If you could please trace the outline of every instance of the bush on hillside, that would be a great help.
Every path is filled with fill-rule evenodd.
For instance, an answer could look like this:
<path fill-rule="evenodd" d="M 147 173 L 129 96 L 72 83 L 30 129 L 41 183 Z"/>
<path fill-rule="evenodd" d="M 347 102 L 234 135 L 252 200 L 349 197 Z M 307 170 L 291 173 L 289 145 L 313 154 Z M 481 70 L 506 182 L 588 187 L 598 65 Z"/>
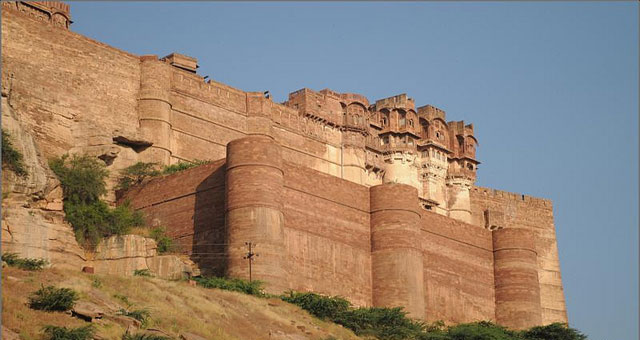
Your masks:
<path fill-rule="evenodd" d="M 518 340 L 518 334 L 503 327 L 487 321 L 461 324 L 450 327 L 447 331 L 448 339 L 455 340 L 475 339 L 480 340 Z"/>
<path fill-rule="evenodd" d="M 263 291 L 263 282 L 261 281 L 254 280 L 250 282 L 245 280 L 228 278 L 214 277 L 198 277 L 193 279 L 197 282 L 197 284 L 205 288 L 213 288 L 234 291 L 256 296 L 263 297 L 267 295 Z"/>
<path fill-rule="evenodd" d="M 141 322 L 141 326 L 144 328 L 146 327 L 149 321 L 151 315 L 149 310 L 147 309 L 128 310 L 124 309 L 121 309 L 117 311 L 117 315 L 121 315 L 125 316 L 130 317 Z"/>
<path fill-rule="evenodd" d="M 48 261 L 41 259 L 25 258 L 21 258 L 15 253 L 4 253 L 1 257 L 2 261 L 4 261 L 10 266 L 19 268 L 25 270 L 40 270 L 44 268 Z"/>
<path fill-rule="evenodd" d="M 2 167 L 10 170 L 14 172 L 17 176 L 25 177 L 27 173 L 24 163 L 23 154 L 16 150 L 12 143 L 10 134 L 4 129 L 2 129 L 2 143 L 1 147 L 2 155 Z"/>
<path fill-rule="evenodd" d="M 43 287 L 43 285 L 42 288 L 32 293 L 29 297 L 29 307 L 36 310 L 53 311 L 66 311 L 72 309 L 78 298 L 77 294 L 74 290 L 67 288 L 59 288 L 52 286 Z"/>
<path fill-rule="evenodd" d="M 318 318 L 333 320 L 341 313 L 347 311 L 351 306 L 350 302 L 343 298 L 338 296 L 331 297 L 309 292 L 298 292 L 290 291 L 281 297 L 282 300 L 299 306 Z"/>
<path fill-rule="evenodd" d="M 99 198 L 106 193 L 105 177 L 109 174 L 104 165 L 94 157 L 73 155 L 72 157 L 65 155 L 61 157 L 51 159 L 49 163 L 51 168 L 60 180 L 64 195 L 64 209 L 67 221 L 72 225 L 78 242 L 87 247 L 95 247 L 103 237 L 126 234 L 133 227 L 144 225 L 144 220 L 141 212 L 133 210 L 127 202 L 113 209 Z"/>
<path fill-rule="evenodd" d="M 156 241 L 157 245 L 157 250 L 159 254 L 162 254 L 170 252 L 174 250 L 173 239 L 166 235 L 166 229 L 163 227 L 157 227 L 150 230 L 150 237 Z"/>
<path fill-rule="evenodd" d="M 423 332 L 425 326 L 421 322 L 415 321 L 407 317 L 402 307 L 391 308 L 369 307 L 367 308 L 361 308 L 345 311 L 339 314 L 333 321 L 350 329 L 357 335 L 362 336 L 373 336 L 381 340 L 390 340 L 417 339 Z"/>
<path fill-rule="evenodd" d="M 583 334 L 579 331 L 575 329 L 569 327 L 565 324 L 561 323 L 554 323 L 549 325 L 533 327 L 529 329 L 522 332 L 522 337 L 527 340 L 586 340 L 587 336 Z"/>
<path fill-rule="evenodd" d="M 74 203 L 90 204 L 99 201 L 101 196 L 107 192 L 105 182 L 108 172 L 103 164 L 94 157 L 73 155 L 74 156 L 62 155 L 64 156 L 54 158 L 49 161 L 49 165 L 60 181 L 62 185 L 65 200 Z"/>
<path fill-rule="evenodd" d="M 48 325 L 43 328 L 44 336 L 44 340 L 88 340 L 92 339 L 95 332 L 95 329 L 93 325 L 88 325 L 80 327 L 74 328 L 70 328 Z"/>
<path fill-rule="evenodd" d="M 67 221 L 73 226 L 76 238 L 80 243 L 86 246 L 92 247 L 96 246 L 103 237 L 126 234 L 133 227 L 144 225 L 144 219 L 141 212 L 133 210 L 127 203 L 121 205 L 113 209 L 109 207 L 102 201 L 98 201 L 87 204 L 81 203 L 70 202 L 64 201 L 64 208 Z"/>

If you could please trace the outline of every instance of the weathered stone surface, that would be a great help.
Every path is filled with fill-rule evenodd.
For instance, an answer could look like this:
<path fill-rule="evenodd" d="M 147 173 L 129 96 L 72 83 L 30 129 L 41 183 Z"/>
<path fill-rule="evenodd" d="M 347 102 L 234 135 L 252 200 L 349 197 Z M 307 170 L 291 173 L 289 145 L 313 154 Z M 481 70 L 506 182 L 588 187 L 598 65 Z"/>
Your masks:
<path fill-rule="evenodd" d="M 86 321 L 93 322 L 94 319 L 101 319 L 105 314 L 102 308 L 93 303 L 85 301 L 77 301 L 72 309 L 72 315 L 76 316 Z"/>
<path fill-rule="evenodd" d="M 185 340 L 207 340 L 207 339 L 203 337 L 196 334 L 191 333 L 187 332 L 182 332 L 180 335 L 180 339 Z"/>
<path fill-rule="evenodd" d="M 156 249 L 157 247 L 156 242 L 152 239 L 137 235 L 123 235 L 121 236 L 113 236 L 103 239 L 96 248 L 92 263 L 96 274 L 108 274 L 128 276 L 132 276 L 135 270 L 142 270 L 147 269 L 156 277 L 166 279 L 177 279 L 199 275 L 199 271 L 193 262 L 187 259 L 182 259 L 176 255 L 157 255 Z"/>
<path fill-rule="evenodd" d="M 156 241 L 137 235 L 123 235 L 121 236 L 114 236 L 103 239 L 96 248 L 94 258 L 92 264 L 97 274 L 107 274 L 128 276 L 132 276 L 135 270 L 148 269 L 147 259 L 156 255 Z"/>
<path fill-rule="evenodd" d="M 187 259 L 182 259 L 175 255 L 161 255 L 148 258 L 147 261 L 148 268 L 156 277 L 167 279 L 176 279 L 187 278 L 200 275 L 199 270 L 195 269 L 195 264 L 191 261 Z"/>
<path fill-rule="evenodd" d="M 71 227 L 63 221 L 64 217 L 62 212 L 45 211 L 38 209 L 23 208 L 10 205 L 8 206 L 3 202 L 2 237 L 2 252 L 14 252 L 25 258 L 42 258 L 48 261 L 51 266 L 68 268 L 80 270 L 85 262 L 85 254 L 83 249 L 78 245 Z"/>

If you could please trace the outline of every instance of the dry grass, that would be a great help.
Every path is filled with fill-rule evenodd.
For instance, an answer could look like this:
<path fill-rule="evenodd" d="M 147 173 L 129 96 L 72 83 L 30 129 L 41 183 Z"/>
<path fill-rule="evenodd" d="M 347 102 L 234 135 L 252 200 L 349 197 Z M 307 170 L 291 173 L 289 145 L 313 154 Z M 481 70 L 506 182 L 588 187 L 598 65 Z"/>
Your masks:
<path fill-rule="evenodd" d="M 3 303 L 2 324 L 19 333 L 23 340 L 42 339 L 41 328 L 46 324 L 77 327 L 86 323 L 67 314 L 58 312 L 51 313 L 32 310 L 26 305 L 28 295 L 39 288 L 42 283 L 71 288 L 79 292 L 81 300 L 90 301 L 102 307 L 107 314 L 114 315 L 119 308 L 138 309 L 147 308 L 152 313 L 148 328 L 161 329 L 177 338 L 181 332 L 195 333 L 208 339 L 324 339 L 332 336 L 338 339 L 359 339 L 352 332 L 334 324 L 318 320 L 296 306 L 284 302 L 278 299 L 262 299 L 239 293 L 190 286 L 185 282 L 142 277 L 124 277 L 92 275 L 55 269 L 49 269 L 39 272 L 29 272 L 13 268 L 4 268 L 2 280 Z M 119 339 L 125 330 L 124 326 L 106 318 L 96 323 L 98 335 L 105 339 Z M 96 277 L 101 283 L 99 289 L 91 285 Z M 131 306 L 113 295 L 125 296 Z"/>

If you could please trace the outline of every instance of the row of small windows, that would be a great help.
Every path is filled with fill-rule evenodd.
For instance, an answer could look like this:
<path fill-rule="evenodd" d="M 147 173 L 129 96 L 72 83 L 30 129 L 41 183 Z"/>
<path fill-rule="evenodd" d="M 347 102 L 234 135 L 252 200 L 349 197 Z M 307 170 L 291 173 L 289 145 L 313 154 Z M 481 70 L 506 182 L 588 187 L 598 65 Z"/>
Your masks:
<path fill-rule="evenodd" d="M 411 119 L 406 119 L 406 113 L 402 112 L 399 112 L 398 126 L 401 127 L 406 127 L 407 125 L 410 127 L 414 127 L 414 121 Z M 381 112 L 381 123 L 383 127 L 389 126 L 389 113 L 385 111 Z"/>
<path fill-rule="evenodd" d="M 386 145 L 390 144 L 390 141 L 395 141 L 395 144 L 406 144 L 410 146 L 414 146 L 414 139 L 410 137 L 407 136 L 403 137 L 397 137 L 389 136 L 385 136 L 380 139 L 381 143 L 381 145 Z"/>
<path fill-rule="evenodd" d="M 448 158 L 446 156 L 443 152 L 436 150 L 432 150 L 434 149 L 430 150 L 426 150 L 422 151 L 422 156 L 426 158 L 427 157 L 431 157 L 444 161 Z"/>

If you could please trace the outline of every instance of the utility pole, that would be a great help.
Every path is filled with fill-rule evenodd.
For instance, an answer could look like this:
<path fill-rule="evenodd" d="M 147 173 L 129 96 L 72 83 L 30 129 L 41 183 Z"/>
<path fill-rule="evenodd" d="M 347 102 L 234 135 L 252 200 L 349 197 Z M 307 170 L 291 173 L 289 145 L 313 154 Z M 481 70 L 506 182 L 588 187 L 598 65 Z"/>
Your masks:
<path fill-rule="evenodd" d="M 251 242 L 245 242 L 245 246 L 246 244 L 248 246 L 248 250 L 247 255 L 242 258 L 244 259 L 248 259 L 249 265 L 249 280 L 251 283 L 252 279 L 252 264 L 254 256 L 259 256 L 259 255 L 253 252 L 252 247 L 256 245 Z"/>

